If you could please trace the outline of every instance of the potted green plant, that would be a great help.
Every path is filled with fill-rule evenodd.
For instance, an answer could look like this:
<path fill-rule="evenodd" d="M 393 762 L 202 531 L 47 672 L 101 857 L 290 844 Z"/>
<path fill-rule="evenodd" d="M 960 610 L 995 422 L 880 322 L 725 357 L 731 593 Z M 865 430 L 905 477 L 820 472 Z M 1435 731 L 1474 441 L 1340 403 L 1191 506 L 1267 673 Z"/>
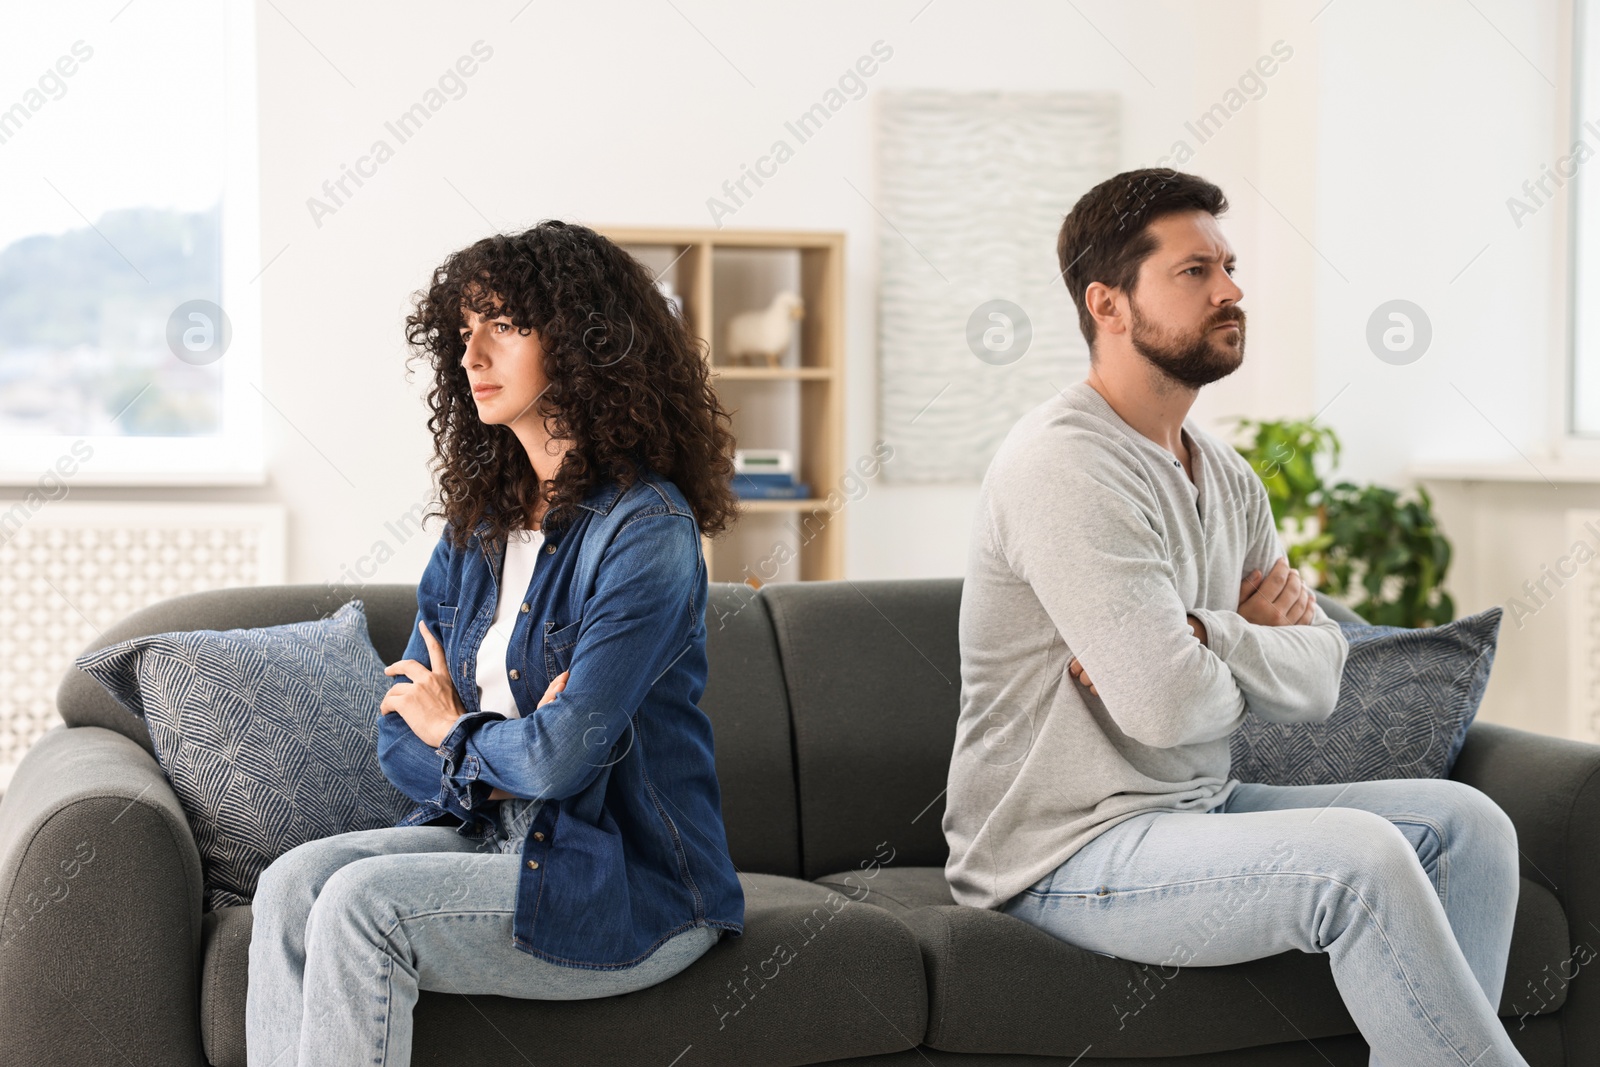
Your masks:
<path fill-rule="evenodd" d="M 1333 428 L 1314 425 L 1314 420 L 1255 420 L 1235 416 L 1235 431 L 1247 439 L 1234 447 L 1250 461 L 1267 490 L 1272 512 L 1291 566 L 1312 569 L 1315 588 L 1349 606 L 1371 624 L 1410 627 L 1439 625 L 1454 619 L 1454 603 L 1442 586 L 1452 555 L 1451 545 L 1434 520 L 1430 495 L 1420 484 L 1410 497 L 1378 485 L 1358 486 L 1346 480 L 1326 485 L 1317 460 L 1325 457 L 1330 468 L 1337 465 L 1341 445 Z"/>

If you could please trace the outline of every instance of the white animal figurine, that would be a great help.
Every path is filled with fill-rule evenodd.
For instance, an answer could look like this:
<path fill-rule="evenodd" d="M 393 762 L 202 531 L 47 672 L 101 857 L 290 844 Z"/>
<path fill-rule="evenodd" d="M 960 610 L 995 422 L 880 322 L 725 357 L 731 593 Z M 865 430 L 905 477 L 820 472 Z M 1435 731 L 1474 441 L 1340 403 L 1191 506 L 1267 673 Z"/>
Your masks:
<path fill-rule="evenodd" d="M 726 349 L 731 362 L 753 364 L 763 359 L 768 367 L 778 367 L 791 342 L 795 321 L 804 317 L 804 303 L 796 293 L 786 290 L 777 294 L 766 309 L 740 312 L 729 320 L 726 327 Z"/>

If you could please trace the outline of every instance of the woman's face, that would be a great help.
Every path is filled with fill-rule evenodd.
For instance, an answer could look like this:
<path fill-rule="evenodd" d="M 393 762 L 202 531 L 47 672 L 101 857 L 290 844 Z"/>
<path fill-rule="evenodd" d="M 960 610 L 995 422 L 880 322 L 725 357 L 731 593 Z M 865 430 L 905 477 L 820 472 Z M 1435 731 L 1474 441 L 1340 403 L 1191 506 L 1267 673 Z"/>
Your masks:
<path fill-rule="evenodd" d="M 463 306 L 462 338 L 467 346 L 462 359 L 481 423 L 512 426 L 526 417 L 537 427 L 543 419 L 534 413 L 536 403 L 550 385 L 545 371 L 544 350 L 537 331 L 520 332 L 507 314 L 488 319 Z"/>

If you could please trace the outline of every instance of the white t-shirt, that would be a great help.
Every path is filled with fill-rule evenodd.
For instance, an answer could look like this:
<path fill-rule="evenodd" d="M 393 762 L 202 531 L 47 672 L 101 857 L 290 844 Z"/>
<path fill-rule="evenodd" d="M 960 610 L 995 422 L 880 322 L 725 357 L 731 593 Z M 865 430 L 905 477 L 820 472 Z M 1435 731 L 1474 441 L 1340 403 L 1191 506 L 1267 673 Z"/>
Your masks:
<path fill-rule="evenodd" d="M 481 644 L 476 661 L 476 682 L 479 688 L 481 709 L 500 712 L 508 717 L 521 716 L 509 686 L 507 652 L 512 631 L 518 620 L 521 606 L 526 599 L 544 538 L 542 531 L 514 530 L 509 532 L 500 581 L 498 602 L 493 622 Z"/>

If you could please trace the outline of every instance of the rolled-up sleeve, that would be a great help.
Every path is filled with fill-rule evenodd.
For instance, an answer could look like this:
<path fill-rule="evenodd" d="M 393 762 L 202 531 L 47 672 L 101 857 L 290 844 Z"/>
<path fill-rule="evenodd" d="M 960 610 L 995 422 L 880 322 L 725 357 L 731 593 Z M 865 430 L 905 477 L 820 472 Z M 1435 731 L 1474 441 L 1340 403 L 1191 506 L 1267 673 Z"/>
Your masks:
<path fill-rule="evenodd" d="M 380 712 L 377 747 L 379 763 L 385 775 L 403 794 L 420 803 L 436 803 L 448 810 L 448 791 L 442 753 L 420 740 L 399 712 Z M 453 552 L 448 527 L 437 545 L 418 585 L 418 609 L 403 658 L 429 664 L 427 648 L 418 627 L 425 620 L 431 631 L 438 635 L 438 606 L 454 600 L 448 587 Z M 404 676 L 391 676 L 395 682 L 405 681 Z"/>

